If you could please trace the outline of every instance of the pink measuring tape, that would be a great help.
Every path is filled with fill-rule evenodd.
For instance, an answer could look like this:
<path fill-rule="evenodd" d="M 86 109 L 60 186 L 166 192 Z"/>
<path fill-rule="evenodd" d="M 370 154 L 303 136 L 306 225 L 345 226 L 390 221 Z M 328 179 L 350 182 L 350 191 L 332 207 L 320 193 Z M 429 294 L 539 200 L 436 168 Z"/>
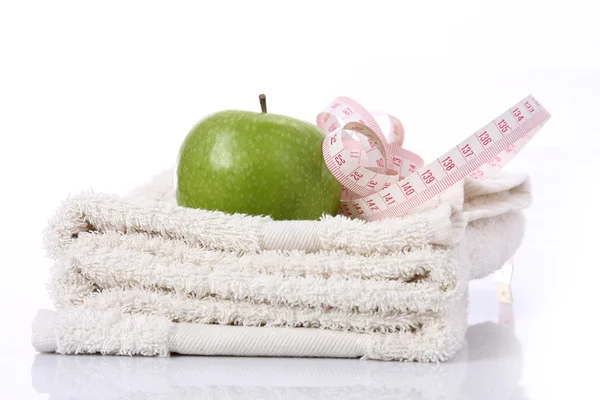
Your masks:
<path fill-rule="evenodd" d="M 387 115 L 391 123 L 391 131 L 387 139 L 371 113 L 353 100 L 345 97 L 337 97 L 317 118 L 317 125 L 328 134 L 323 143 L 323 154 L 328 168 L 343 185 L 342 199 L 339 212 L 350 217 L 371 221 L 401 216 L 418 208 L 447 190 L 467 176 L 477 179 L 487 178 L 503 167 L 537 132 L 550 117 L 548 111 L 532 96 L 528 96 L 426 166 L 420 156 L 403 148 L 404 132 L 402 125 L 397 118 Z"/>

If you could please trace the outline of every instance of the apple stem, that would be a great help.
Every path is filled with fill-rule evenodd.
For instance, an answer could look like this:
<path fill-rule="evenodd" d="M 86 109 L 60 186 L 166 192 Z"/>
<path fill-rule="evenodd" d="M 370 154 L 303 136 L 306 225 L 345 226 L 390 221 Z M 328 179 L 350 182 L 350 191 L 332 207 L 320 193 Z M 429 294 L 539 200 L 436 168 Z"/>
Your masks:
<path fill-rule="evenodd" d="M 259 97 L 259 99 L 261 107 L 262 113 L 267 113 L 266 98 L 267 97 L 263 94 L 260 94 Z"/>

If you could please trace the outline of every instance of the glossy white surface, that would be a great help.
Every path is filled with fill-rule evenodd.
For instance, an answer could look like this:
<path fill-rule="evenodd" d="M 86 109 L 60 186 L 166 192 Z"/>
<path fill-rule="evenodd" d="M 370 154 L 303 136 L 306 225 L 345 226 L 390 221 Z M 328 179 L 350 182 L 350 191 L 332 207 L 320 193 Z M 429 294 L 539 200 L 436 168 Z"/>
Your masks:
<path fill-rule="evenodd" d="M 492 322 L 473 325 L 468 332 L 469 348 L 460 353 L 455 362 L 437 365 L 349 361 L 332 359 L 321 360 L 301 359 L 178 357 L 163 359 L 112 357 L 89 357 L 40 355 L 36 356 L 31 371 L 33 388 L 38 392 L 52 394 L 51 398 L 91 398 L 94 394 L 101 398 L 126 398 L 219 399 L 223 398 L 268 399 L 310 398 L 315 399 L 421 399 L 507 399 L 519 392 L 519 399 L 524 399 L 526 391 L 519 382 L 522 372 L 523 357 L 519 342 L 511 332 Z"/>

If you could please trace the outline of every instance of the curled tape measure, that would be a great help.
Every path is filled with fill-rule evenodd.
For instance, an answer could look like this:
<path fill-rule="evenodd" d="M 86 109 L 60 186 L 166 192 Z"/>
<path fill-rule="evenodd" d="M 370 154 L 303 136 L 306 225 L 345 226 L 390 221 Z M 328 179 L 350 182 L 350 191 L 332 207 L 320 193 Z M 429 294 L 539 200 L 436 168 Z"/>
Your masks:
<path fill-rule="evenodd" d="M 485 179 L 501 169 L 537 132 L 550 117 L 548 111 L 532 96 L 528 96 L 426 166 L 419 156 L 403 148 L 404 130 L 398 118 L 388 115 L 392 132 L 386 137 L 372 114 L 355 101 L 345 97 L 337 97 L 317 118 L 317 125 L 327 133 L 323 145 L 323 154 L 328 168 L 343 185 L 343 190 L 339 213 L 351 217 L 371 221 L 401 216 L 419 208 L 468 176 L 477 179 Z"/>

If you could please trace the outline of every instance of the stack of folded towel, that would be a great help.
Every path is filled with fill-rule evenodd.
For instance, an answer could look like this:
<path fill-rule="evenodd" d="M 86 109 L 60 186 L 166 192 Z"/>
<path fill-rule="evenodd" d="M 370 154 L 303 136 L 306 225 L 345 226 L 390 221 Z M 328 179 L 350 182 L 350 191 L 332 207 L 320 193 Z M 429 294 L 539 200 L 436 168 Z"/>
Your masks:
<path fill-rule="evenodd" d="M 525 229 L 522 211 L 531 202 L 528 176 L 504 173 L 481 182 L 468 178 L 424 209 L 404 217 L 368 223 L 340 216 L 326 217 L 318 221 L 274 221 L 267 217 L 240 215 L 177 207 L 174 197 L 172 171 L 167 171 L 127 195 L 121 196 L 85 192 L 66 199 L 50 222 L 46 235 L 46 246 L 55 263 L 49 288 L 58 311 L 41 310 L 33 324 L 33 344 L 38 351 L 67 354 L 88 353 L 166 356 L 170 354 L 341 357 L 412 361 L 442 361 L 453 357 L 463 345 L 467 322 L 467 289 L 469 280 L 486 276 L 500 268 L 518 249 Z"/>

